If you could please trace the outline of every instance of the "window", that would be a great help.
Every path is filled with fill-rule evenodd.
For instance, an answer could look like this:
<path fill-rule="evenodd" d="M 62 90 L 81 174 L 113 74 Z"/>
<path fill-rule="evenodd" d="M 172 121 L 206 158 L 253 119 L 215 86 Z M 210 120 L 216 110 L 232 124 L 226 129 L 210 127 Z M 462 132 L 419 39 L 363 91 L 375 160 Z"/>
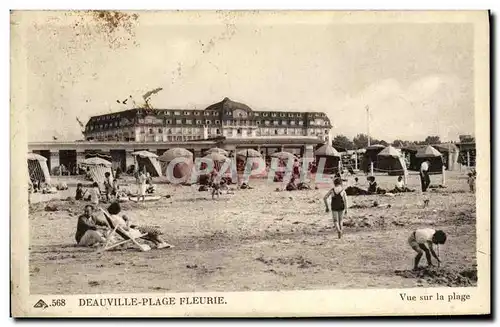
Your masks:
<path fill-rule="evenodd" d="M 265 123 L 265 125 L 269 125 L 270 123 L 270 121 L 266 120 Z"/>
<path fill-rule="evenodd" d="M 237 134 L 242 134 L 242 129 L 240 128 L 237 129 Z"/>
<path fill-rule="evenodd" d="M 266 117 L 268 116 L 268 113 L 264 113 L 263 116 Z"/>
<path fill-rule="evenodd" d="M 175 111 L 174 114 L 175 115 L 180 115 L 180 112 L 179 111 Z"/>
<path fill-rule="evenodd" d="M 158 130 L 158 134 L 159 132 L 160 134 L 164 132 L 163 131 L 160 127 Z"/>
<path fill-rule="evenodd" d="M 220 124 L 220 121 L 219 120 L 215 120 L 215 124 Z"/>
<path fill-rule="evenodd" d="M 172 134 L 172 130 L 171 129 L 167 129 L 167 134 Z"/>
<path fill-rule="evenodd" d="M 272 113 L 271 115 L 272 117 L 276 117 L 276 113 Z"/>
<path fill-rule="evenodd" d="M 186 119 L 186 124 L 192 124 L 192 120 L 190 119 Z"/>
<path fill-rule="evenodd" d="M 220 134 L 220 129 L 216 129 L 216 134 Z"/>
<path fill-rule="evenodd" d="M 303 121 L 299 121 L 299 125 L 302 126 L 303 125 Z"/>
<path fill-rule="evenodd" d="M 258 117 L 259 115 L 260 114 L 256 112 L 255 114 L 254 112 L 254 116 Z"/>
<path fill-rule="evenodd" d="M 278 135 L 278 131 L 276 128 L 274 131 L 275 136 L 276 135 Z"/>
<path fill-rule="evenodd" d="M 206 124 L 209 125 L 207 124 L 211 124 L 211 120 L 206 120 Z"/>
<path fill-rule="evenodd" d="M 170 124 L 173 122 L 170 120 L 166 120 L 166 124 Z"/>
<path fill-rule="evenodd" d="M 154 132 L 152 128 L 150 129 L 149 130 L 149 134 L 153 134 Z"/>
<path fill-rule="evenodd" d="M 289 113 L 288 117 L 293 117 L 293 114 L 291 113 Z"/>
<path fill-rule="evenodd" d="M 276 120 L 274 121 L 273 122 L 274 125 L 278 125 L 279 122 Z"/>
<path fill-rule="evenodd" d="M 256 121 L 256 125 L 260 125 L 261 122 L 260 121 Z"/>
<path fill-rule="evenodd" d="M 290 125 L 293 125 L 291 126 L 295 125 L 295 121 L 290 121 Z"/>
<path fill-rule="evenodd" d="M 327 130 L 325 130 L 324 133 L 327 134 L 330 132 Z"/>
<path fill-rule="evenodd" d="M 281 123 L 281 125 L 285 125 L 288 123 L 284 120 L 282 120 Z"/>
<path fill-rule="evenodd" d="M 213 116 L 217 116 L 218 114 L 215 110 L 213 113 Z"/>
<path fill-rule="evenodd" d="M 170 114 L 170 112 L 169 111 L 166 111 L 165 110 L 164 115 L 169 116 Z"/>
<path fill-rule="evenodd" d="M 142 134 L 146 133 L 145 132 L 143 128 L 140 128 L 140 133 Z"/>
<path fill-rule="evenodd" d="M 183 115 L 184 114 L 185 115 L 189 115 L 190 113 L 188 111 L 184 111 Z"/>
<path fill-rule="evenodd" d="M 202 123 L 202 120 L 196 120 L 196 124 L 199 125 L 203 124 Z"/>
<path fill-rule="evenodd" d="M 233 112 L 229 111 L 228 110 L 227 115 L 231 116 L 233 114 L 231 113 Z"/>
<path fill-rule="evenodd" d="M 181 119 L 177 119 L 176 122 L 176 124 L 182 124 L 182 120 Z"/>
<path fill-rule="evenodd" d="M 281 117 L 285 117 L 285 113 L 281 113 L 280 115 Z"/>
<path fill-rule="evenodd" d="M 204 116 L 209 116 L 210 114 L 210 112 L 206 111 L 204 112 Z"/>
<path fill-rule="evenodd" d="M 199 111 L 195 111 L 194 114 L 195 116 L 199 116 L 200 112 Z"/>
<path fill-rule="evenodd" d="M 107 122 L 104 126 L 106 129 L 108 126 Z"/>

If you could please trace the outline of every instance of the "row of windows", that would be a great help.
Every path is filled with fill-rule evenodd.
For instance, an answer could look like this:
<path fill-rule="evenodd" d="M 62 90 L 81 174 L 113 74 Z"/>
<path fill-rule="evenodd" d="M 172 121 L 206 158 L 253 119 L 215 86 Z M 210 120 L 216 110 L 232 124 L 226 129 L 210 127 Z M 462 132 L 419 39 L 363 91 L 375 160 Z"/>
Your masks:
<path fill-rule="evenodd" d="M 120 122 L 116 122 L 112 123 L 108 123 L 97 125 L 91 125 L 86 127 L 87 130 L 93 130 L 98 128 L 100 129 L 117 127 L 121 125 Z M 272 125 L 288 125 L 295 126 L 297 123 L 299 126 L 303 126 L 303 121 L 299 121 L 297 122 L 293 120 L 289 121 L 281 120 L 283 121 L 273 120 Z M 194 123 L 192 119 L 176 119 L 175 124 L 186 124 L 190 125 Z M 212 120 L 195 120 L 196 125 L 201 125 L 203 124 L 208 125 L 212 125 Z M 224 125 L 230 126 L 235 122 L 233 121 L 224 121 Z M 262 123 L 267 126 L 272 124 L 270 120 L 266 120 Z M 166 125 L 171 125 L 173 121 L 171 120 L 166 120 Z M 221 122 L 220 120 L 216 120 L 213 122 L 218 126 Z M 261 125 L 262 121 L 256 121 L 255 124 L 257 125 Z M 325 126 L 329 125 L 328 121 L 324 121 L 323 124 Z M 249 122 L 251 121 L 246 121 L 246 125 L 250 125 L 254 123 Z M 311 121 L 309 125 L 315 125 L 315 122 Z M 321 126 L 321 124 L 318 125 Z"/>
<path fill-rule="evenodd" d="M 273 112 L 272 113 L 266 112 L 253 112 L 253 116 L 260 117 L 258 116 L 266 117 L 270 116 L 273 117 L 277 117 L 279 114 L 279 117 L 304 117 L 304 113 L 289 113 L 283 112 L 279 113 Z M 173 111 L 173 115 L 177 116 L 182 114 L 185 115 L 189 115 L 193 114 L 196 116 L 200 116 L 203 111 L 203 116 L 217 116 L 220 114 L 216 111 L 208 111 L 195 110 L 191 111 Z M 119 113 L 113 114 L 95 117 L 96 121 L 101 121 L 120 118 L 120 114 Z M 166 116 L 170 116 L 172 111 L 166 110 L 159 111 L 160 115 Z M 325 113 L 314 113 L 314 117 L 325 117 Z M 226 111 L 226 115 L 232 115 L 232 111 Z M 250 112 L 249 115 L 252 115 Z"/>

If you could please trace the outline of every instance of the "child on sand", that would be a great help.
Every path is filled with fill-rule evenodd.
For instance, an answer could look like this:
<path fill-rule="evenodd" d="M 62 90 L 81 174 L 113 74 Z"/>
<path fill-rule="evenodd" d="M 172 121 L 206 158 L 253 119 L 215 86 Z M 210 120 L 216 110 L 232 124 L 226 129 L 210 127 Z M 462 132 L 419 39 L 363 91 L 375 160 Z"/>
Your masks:
<path fill-rule="evenodd" d="M 347 214 L 348 203 L 347 202 L 347 195 L 345 191 L 342 187 L 342 180 L 339 178 L 335 178 L 334 182 L 334 186 L 324 197 L 324 201 L 326 208 L 326 212 L 329 212 L 330 210 L 328 206 L 328 198 L 331 197 L 331 207 L 332 215 L 335 226 L 337 230 L 339 239 L 342 237 L 342 221 L 343 217 Z"/>
<path fill-rule="evenodd" d="M 415 259 L 414 266 L 413 270 L 417 270 L 419 262 L 424 252 L 425 252 L 427 262 L 429 266 L 433 266 L 431 258 L 431 254 L 440 263 L 441 261 L 438 257 L 433 248 L 433 244 L 445 244 L 447 236 L 442 230 L 436 230 L 428 228 L 423 229 L 418 229 L 413 232 L 410 236 L 408 240 L 409 245 L 417 252 Z"/>

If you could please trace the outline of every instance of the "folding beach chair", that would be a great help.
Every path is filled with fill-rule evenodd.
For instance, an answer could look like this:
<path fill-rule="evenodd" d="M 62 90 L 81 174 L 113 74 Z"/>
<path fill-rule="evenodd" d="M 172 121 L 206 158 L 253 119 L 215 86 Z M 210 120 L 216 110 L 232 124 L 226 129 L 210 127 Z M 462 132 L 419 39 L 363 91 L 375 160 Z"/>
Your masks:
<path fill-rule="evenodd" d="M 125 231 L 117 225 L 115 225 L 110 215 L 105 209 L 99 208 L 103 213 L 106 219 L 107 224 L 111 231 L 106 238 L 107 240 L 105 244 L 102 248 L 98 249 L 98 252 L 103 252 L 127 243 L 130 242 L 134 243 L 141 251 L 148 251 L 151 249 L 149 245 L 143 244 L 138 243 L 136 239 L 141 238 L 147 235 L 147 233 L 143 233 L 137 237 L 132 237 Z M 119 235 L 123 240 L 118 242 L 112 242 L 112 239 L 115 234 Z"/>

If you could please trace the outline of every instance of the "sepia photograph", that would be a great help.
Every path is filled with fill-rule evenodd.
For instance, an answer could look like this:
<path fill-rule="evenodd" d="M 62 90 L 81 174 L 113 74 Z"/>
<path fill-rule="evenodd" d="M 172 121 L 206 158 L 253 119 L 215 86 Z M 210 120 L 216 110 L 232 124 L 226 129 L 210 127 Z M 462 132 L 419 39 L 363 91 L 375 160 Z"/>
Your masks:
<path fill-rule="evenodd" d="M 272 11 L 162 11 L 78 10 L 72 11 L 11 11 L 11 166 L 16 167 L 11 176 L 12 315 L 17 316 L 293 316 L 490 313 L 490 218 L 489 15 L 487 11 L 398 12 Z"/>

